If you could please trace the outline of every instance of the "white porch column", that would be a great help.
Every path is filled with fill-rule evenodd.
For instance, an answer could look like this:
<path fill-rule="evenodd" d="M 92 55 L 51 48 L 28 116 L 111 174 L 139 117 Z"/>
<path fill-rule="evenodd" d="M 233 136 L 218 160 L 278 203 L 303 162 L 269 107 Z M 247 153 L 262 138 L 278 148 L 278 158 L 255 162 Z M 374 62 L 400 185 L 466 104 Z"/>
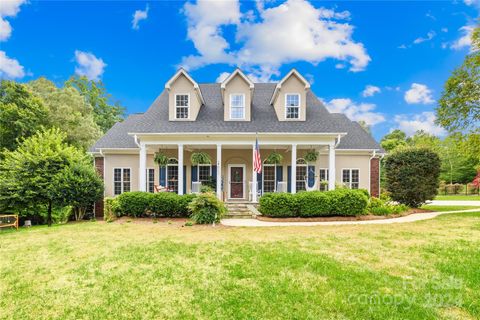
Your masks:
<path fill-rule="evenodd" d="M 146 151 L 146 145 L 143 143 L 140 144 L 139 161 L 139 185 L 138 190 L 141 191 L 146 191 L 146 160 L 147 156 Z"/>
<path fill-rule="evenodd" d="M 184 183 L 184 173 L 183 166 L 184 168 L 183 162 L 184 164 L 183 157 L 184 155 L 183 144 L 178 144 L 178 193 L 179 195 L 183 195 Z"/>
<path fill-rule="evenodd" d="M 296 169 L 297 151 L 297 146 L 296 144 L 292 144 L 291 157 L 291 193 L 296 193 Z"/>
<path fill-rule="evenodd" d="M 221 157 L 222 153 L 222 148 L 221 144 L 217 144 L 216 161 L 217 172 L 216 189 L 217 198 L 221 200 L 222 200 L 222 192 L 221 188 L 222 184 L 222 161 Z"/>
<path fill-rule="evenodd" d="M 332 144 L 329 144 L 329 161 L 328 180 L 328 190 L 334 190 L 335 188 L 335 183 L 336 179 L 335 177 L 336 173 L 335 164 L 335 147 L 334 143 L 330 143 Z"/>
<path fill-rule="evenodd" d="M 255 155 L 256 144 L 254 143 L 252 146 L 252 191 L 251 189 L 252 197 L 252 202 L 257 202 L 257 174 L 254 169 Z"/>

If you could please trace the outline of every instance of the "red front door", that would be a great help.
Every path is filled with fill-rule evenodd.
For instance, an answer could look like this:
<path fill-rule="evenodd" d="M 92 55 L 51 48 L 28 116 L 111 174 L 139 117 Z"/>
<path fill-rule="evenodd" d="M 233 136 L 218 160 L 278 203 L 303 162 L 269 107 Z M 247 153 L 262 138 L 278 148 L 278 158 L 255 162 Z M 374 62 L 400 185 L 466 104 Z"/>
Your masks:
<path fill-rule="evenodd" d="M 230 166 L 230 198 L 235 199 L 243 199 L 244 197 L 244 169 L 245 168 L 241 167 L 232 166 L 231 168 Z"/>

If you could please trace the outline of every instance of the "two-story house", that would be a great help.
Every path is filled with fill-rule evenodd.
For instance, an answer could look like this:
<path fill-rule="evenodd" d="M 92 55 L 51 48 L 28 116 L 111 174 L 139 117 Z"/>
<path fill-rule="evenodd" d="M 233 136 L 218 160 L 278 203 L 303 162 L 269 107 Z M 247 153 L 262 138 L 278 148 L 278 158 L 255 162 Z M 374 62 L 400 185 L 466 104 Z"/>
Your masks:
<path fill-rule="evenodd" d="M 192 192 L 193 182 L 215 180 L 217 197 L 225 201 L 247 201 L 256 202 L 263 193 L 285 191 L 293 193 L 312 188 L 334 189 L 336 185 L 342 184 L 352 188 L 365 188 L 373 195 L 379 195 L 379 159 L 381 150 L 378 144 L 357 122 L 351 121 L 343 114 L 330 113 L 310 89 L 310 85 L 300 73 L 293 69 L 279 83 L 253 83 L 239 68 L 221 83 L 198 84 L 185 70 L 181 69 L 166 83 L 163 91 L 144 114 L 131 114 L 125 121 L 115 124 L 91 149 L 97 167 L 105 180 L 105 196 L 115 196 L 124 192 L 137 190 L 154 192 L 157 186 L 166 187 L 169 191 L 181 194 Z M 283 162 L 276 164 L 263 163 L 262 174 L 254 172 L 253 166 L 256 138 L 258 141 L 262 162 L 273 152 L 283 155 Z M 212 164 L 192 165 L 190 159 L 191 153 L 200 151 L 208 153 L 212 160 Z M 160 151 L 169 157 L 168 165 L 160 167 L 154 163 L 154 154 Z M 319 155 L 314 163 L 305 161 L 304 155 L 312 150 L 318 151 Z M 100 203 L 96 208 L 96 214 L 101 216 L 102 210 Z M 327 185 L 318 182 L 328 181 Z"/>

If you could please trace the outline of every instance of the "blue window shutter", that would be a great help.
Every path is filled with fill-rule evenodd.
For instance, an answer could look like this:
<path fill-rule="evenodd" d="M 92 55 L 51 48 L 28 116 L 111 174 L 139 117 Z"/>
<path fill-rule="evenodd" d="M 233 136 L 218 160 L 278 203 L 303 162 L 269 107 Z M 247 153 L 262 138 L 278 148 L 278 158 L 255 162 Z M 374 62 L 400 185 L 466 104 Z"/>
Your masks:
<path fill-rule="evenodd" d="M 217 166 L 213 165 L 212 164 L 211 173 L 212 177 L 214 181 L 216 182 L 216 181 L 217 179 Z M 214 189 L 216 190 L 216 183 L 215 183 L 215 185 Z"/>
<path fill-rule="evenodd" d="M 287 169 L 287 191 L 290 192 L 291 192 L 291 185 L 292 181 L 291 176 L 291 170 L 292 170 L 291 166 L 288 166 Z"/>
<path fill-rule="evenodd" d="M 187 190 L 186 185 L 186 167 L 184 164 L 183 169 L 183 173 L 184 171 L 183 178 L 183 194 L 186 194 L 187 191 L 185 190 Z"/>
<path fill-rule="evenodd" d="M 308 168 L 308 185 L 309 187 L 313 187 L 315 183 L 315 166 L 311 165 L 309 165 Z"/>
<path fill-rule="evenodd" d="M 193 182 L 197 182 L 198 175 L 197 171 L 198 173 L 198 166 L 191 166 L 191 181 Z"/>
<path fill-rule="evenodd" d="M 278 182 L 282 182 L 283 180 L 283 167 L 277 165 L 276 168 L 276 186 L 278 186 Z"/>
<path fill-rule="evenodd" d="M 262 173 L 257 173 L 257 191 L 260 191 L 260 194 L 262 194 L 262 185 L 263 187 L 262 178 Z"/>
<path fill-rule="evenodd" d="M 160 185 L 164 187 L 166 187 L 166 167 L 161 167 L 159 168 L 160 176 Z"/>

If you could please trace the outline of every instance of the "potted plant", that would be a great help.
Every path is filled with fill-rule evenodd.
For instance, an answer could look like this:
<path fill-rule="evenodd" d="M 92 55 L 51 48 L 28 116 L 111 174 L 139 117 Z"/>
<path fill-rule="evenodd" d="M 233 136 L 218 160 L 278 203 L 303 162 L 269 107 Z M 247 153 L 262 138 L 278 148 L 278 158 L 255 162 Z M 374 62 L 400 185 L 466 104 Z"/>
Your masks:
<path fill-rule="evenodd" d="M 192 165 L 207 164 L 211 164 L 211 159 L 208 153 L 204 152 L 193 152 L 191 156 L 191 163 Z"/>
<path fill-rule="evenodd" d="M 276 164 L 274 165 L 280 164 L 283 160 L 283 156 L 279 153 L 275 151 L 271 153 L 270 154 L 266 159 L 265 162 L 267 164 Z"/>
<path fill-rule="evenodd" d="M 161 167 L 166 167 L 169 161 L 169 158 L 162 152 L 156 152 L 154 156 L 154 162 Z"/>
<path fill-rule="evenodd" d="M 317 161 L 319 153 L 318 152 L 318 151 L 313 150 L 309 150 L 305 155 L 304 157 L 305 161 L 309 162 L 313 162 Z"/>

